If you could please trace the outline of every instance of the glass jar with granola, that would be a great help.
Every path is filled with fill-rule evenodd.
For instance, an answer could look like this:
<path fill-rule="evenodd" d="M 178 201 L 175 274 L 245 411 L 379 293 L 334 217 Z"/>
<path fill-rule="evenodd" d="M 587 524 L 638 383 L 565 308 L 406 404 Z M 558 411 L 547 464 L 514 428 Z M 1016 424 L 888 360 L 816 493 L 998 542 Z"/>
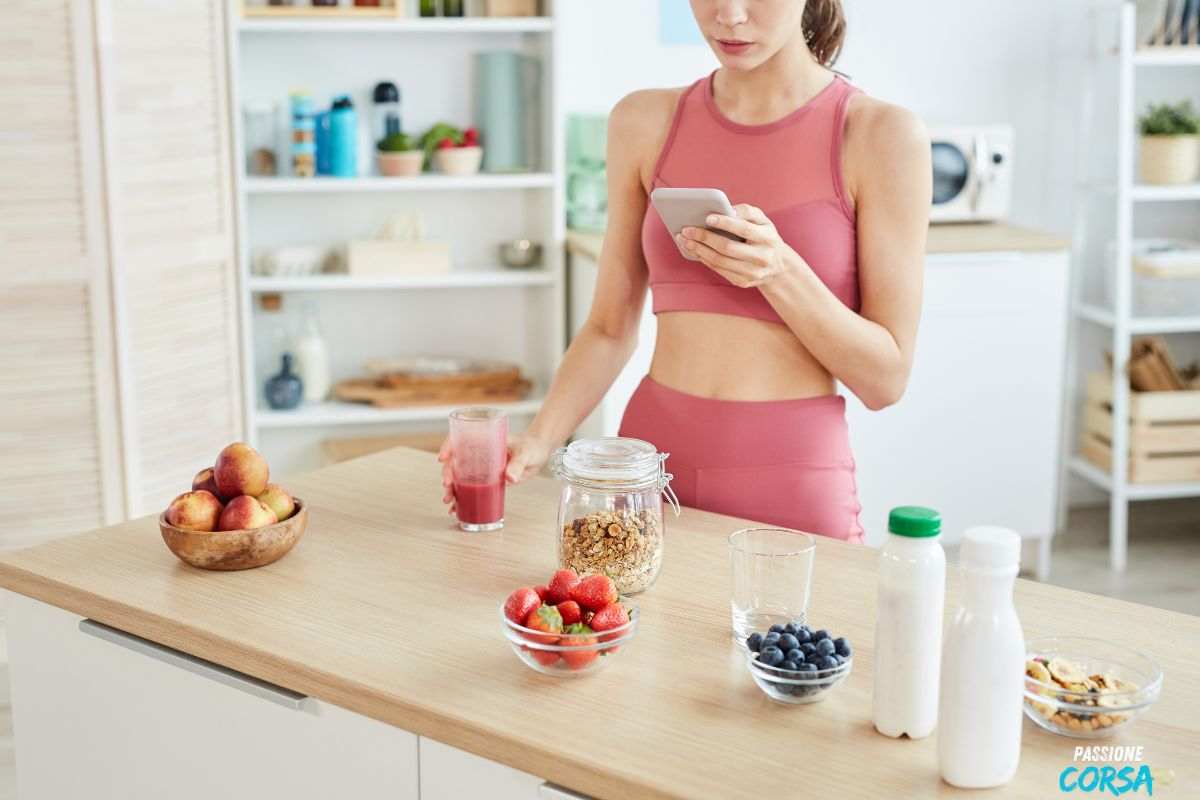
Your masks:
<path fill-rule="evenodd" d="M 661 454 L 648 442 L 632 438 L 604 437 L 577 441 L 555 452 L 551 470 L 563 481 L 559 515 L 558 559 L 560 567 L 573 569 L 581 575 L 602 574 L 610 576 L 620 594 L 635 594 L 651 587 L 661 569 L 663 551 L 663 500 L 664 494 L 678 513 L 678 504 L 669 487 L 671 475 L 663 470 L 666 454 Z"/>

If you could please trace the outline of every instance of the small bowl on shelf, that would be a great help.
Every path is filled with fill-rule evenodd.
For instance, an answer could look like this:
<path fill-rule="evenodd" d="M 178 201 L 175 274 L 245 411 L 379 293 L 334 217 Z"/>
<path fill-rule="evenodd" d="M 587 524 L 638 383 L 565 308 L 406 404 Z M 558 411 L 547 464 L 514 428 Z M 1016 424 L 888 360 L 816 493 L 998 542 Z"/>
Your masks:
<path fill-rule="evenodd" d="M 446 175 L 472 175 L 479 172 L 482 164 L 483 150 L 481 146 L 466 146 L 462 147 L 451 147 L 441 148 L 433 151 L 432 162 L 436 171 Z"/>
<path fill-rule="evenodd" d="M 517 239 L 501 243 L 498 248 L 500 260 L 505 267 L 516 269 L 526 269 L 540 266 L 542 255 L 542 245 L 529 239 Z"/>
<path fill-rule="evenodd" d="M 422 149 L 405 151 L 379 151 L 377 155 L 380 174 L 389 177 L 408 177 L 420 175 L 424 165 L 425 154 Z"/>
<path fill-rule="evenodd" d="M 755 683 L 771 700 L 786 704 L 805 704 L 820 701 L 834 688 L 843 682 L 852 670 L 853 658 L 849 657 L 836 667 L 831 669 L 802 672 L 798 671 L 784 670 L 759 663 L 754 652 L 747 650 L 747 667 Z"/>
<path fill-rule="evenodd" d="M 300 539 L 307 527 L 308 511 L 306 504 L 299 498 L 294 498 L 296 508 L 292 515 L 282 522 L 254 529 L 204 532 L 179 528 L 167 523 L 165 511 L 159 518 L 160 533 L 168 549 L 183 562 L 201 569 L 224 571 L 251 569 L 275 562 L 288 553 Z"/>
<path fill-rule="evenodd" d="M 1075 738 L 1103 738 L 1130 724 L 1159 698 L 1163 681 L 1162 669 L 1149 657 L 1114 642 L 1084 637 L 1046 637 L 1027 641 L 1024 705 L 1026 715 L 1038 726 L 1053 733 Z"/>
<path fill-rule="evenodd" d="M 528 628 L 511 621 L 505 616 L 502 602 L 499 609 L 504 634 L 517 657 L 530 668 L 542 674 L 557 677 L 577 677 L 596 672 L 612 661 L 635 637 L 638 625 L 638 608 L 623 596 L 619 601 L 629 612 L 629 622 L 616 628 L 589 634 L 550 634 Z"/>

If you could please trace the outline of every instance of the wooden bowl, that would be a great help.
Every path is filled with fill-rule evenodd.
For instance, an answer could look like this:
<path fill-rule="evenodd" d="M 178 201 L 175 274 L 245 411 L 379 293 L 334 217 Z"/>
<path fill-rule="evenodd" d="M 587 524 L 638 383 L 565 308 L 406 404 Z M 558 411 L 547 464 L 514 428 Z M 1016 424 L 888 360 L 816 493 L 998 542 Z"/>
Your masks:
<path fill-rule="evenodd" d="M 305 502 L 295 497 L 296 509 L 292 516 L 282 522 L 261 528 L 244 530 L 204 532 L 181 529 L 171 525 L 166 521 L 165 512 L 159 516 L 159 525 L 163 540 L 174 555 L 189 565 L 203 569 L 227 571 L 255 568 L 275 562 L 290 551 L 305 531 L 308 519 L 308 512 Z"/>

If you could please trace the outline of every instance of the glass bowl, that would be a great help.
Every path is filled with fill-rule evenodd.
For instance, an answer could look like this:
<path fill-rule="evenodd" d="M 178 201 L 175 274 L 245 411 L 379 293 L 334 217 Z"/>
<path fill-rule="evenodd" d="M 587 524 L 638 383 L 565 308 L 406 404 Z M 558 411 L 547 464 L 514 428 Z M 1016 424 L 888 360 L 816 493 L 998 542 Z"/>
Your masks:
<path fill-rule="evenodd" d="M 619 601 L 629 611 L 630 621 L 619 627 L 591 634 L 548 634 L 528 628 L 513 622 L 505 616 L 502 602 L 499 608 L 504 634 L 518 658 L 532 669 L 540 673 L 557 677 L 578 677 L 597 671 L 612 661 L 622 648 L 630 643 L 636 634 L 639 619 L 637 606 L 622 596 Z"/>
<path fill-rule="evenodd" d="M 756 684 L 769 698 L 777 702 L 789 704 L 803 704 L 816 702 L 822 699 L 835 687 L 842 683 L 852 670 L 853 657 L 845 659 L 842 664 L 832 669 L 812 672 L 801 672 L 787 671 L 760 664 L 755 657 L 756 653 L 747 650 L 747 667 Z"/>
<path fill-rule="evenodd" d="M 1163 674 L 1157 663 L 1145 655 L 1113 642 L 1085 637 L 1046 637 L 1027 641 L 1024 705 L 1026 715 L 1039 726 L 1053 733 L 1076 738 L 1103 738 L 1128 725 L 1156 701 L 1161 693 Z M 1077 668 L 1078 682 L 1070 681 L 1066 687 L 1049 676 L 1055 671 L 1051 663 L 1058 658 Z M 1042 679 L 1028 675 L 1034 660 L 1043 661 L 1044 674 Z"/>

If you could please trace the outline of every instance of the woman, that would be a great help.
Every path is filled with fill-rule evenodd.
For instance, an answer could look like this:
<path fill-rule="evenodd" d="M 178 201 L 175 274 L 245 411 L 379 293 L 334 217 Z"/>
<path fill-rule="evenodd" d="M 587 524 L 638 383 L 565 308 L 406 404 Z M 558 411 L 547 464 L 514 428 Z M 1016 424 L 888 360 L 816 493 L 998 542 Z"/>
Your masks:
<path fill-rule="evenodd" d="M 649 286 L 658 320 L 653 364 L 625 410 L 620 434 L 647 440 L 669 455 L 674 488 L 683 504 L 861 543 L 857 494 L 839 381 L 874 410 L 899 400 L 909 377 L 921 301 L 923 256 L 931 196 L 930 142 L 919 120 L 901 108 L 867 97 L 830 69 L 841 48 L 845 27 L 841 0 L 692 0 L 694 17 L 721 64 L 716 72 L 684 89 L 640 90 L 623 99 L 611 113 L 608 141 L 609 219 L 591 315 L 567 351 L 542 408 L 525 434 L 511 442 L 507 478 L 514 483 L 535 472 L 601 400 L 634 349 L 639 316 Z M 736 217 L 710 215 L 707 224 L 745 239 L 741 243 L 703 229 L 687 228 L 673 238 L 647 199 L 657 186 L 721 188 L 735 205 Z M 445 501 L 454 504 L 447 450 L 443 450 Z M 681 248 L 700 260 L 684 259 Z"/>

